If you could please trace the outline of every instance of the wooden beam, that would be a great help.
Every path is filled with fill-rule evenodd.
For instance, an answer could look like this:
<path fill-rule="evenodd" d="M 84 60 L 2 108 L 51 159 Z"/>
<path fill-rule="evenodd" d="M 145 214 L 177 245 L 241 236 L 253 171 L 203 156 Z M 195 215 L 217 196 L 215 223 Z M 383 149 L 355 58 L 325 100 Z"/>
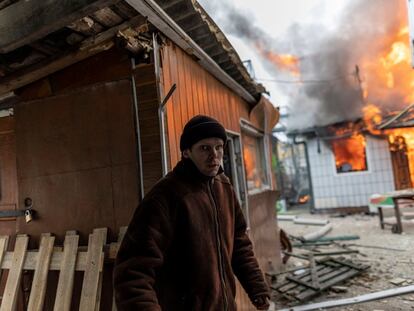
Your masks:
<path fill-rule="evenodd" d="M 112 27 L 119 24 L 123 22 L 123 19 L 113 11 L 109 8 L 107 7 L 93 13 L 91 16 L 101 24 L 105 26 L 106 27 Z"/>
<path fill-rule="evenodd" d="M 18 74 L 9 76 L 4 79 L 0 79 L 0 95 L 4 94 L 38 80 L 66 67 L 111 48 L 114 44 L 112 39 L 117 33 L 130 27 L 136 27 L 145 23 L 146 22 L 146 18 L 142 16 L 136 16 L 130 20 L 99 34 L 99 35 L 84 40 L 77 51 L 63 56 L 58 59 L 51 61 L 47 63 L 37 64 L 35 68 L 32 68 Z"/>
<path fill-rule="evenodd" d="M 68 1 L 46 0 L 40 1 L 19 1 L 11 5 L 0 11 L 0 46 L 0 53 L 6 53 L 37 40 L 87 15 L 95 12 L 107 6 L 114 4 L 120 0 L 86 0 Z"/>
<path fill-rule="evenodd" d="M 88 16 L 86 16 L 66 26 L 67 27 L 77 32 L 79 32 L 85 35 L 95 35 L 99 33 L 103 30 L 103 28 L 100 24 L 95 22 L 93 19 Z"/>

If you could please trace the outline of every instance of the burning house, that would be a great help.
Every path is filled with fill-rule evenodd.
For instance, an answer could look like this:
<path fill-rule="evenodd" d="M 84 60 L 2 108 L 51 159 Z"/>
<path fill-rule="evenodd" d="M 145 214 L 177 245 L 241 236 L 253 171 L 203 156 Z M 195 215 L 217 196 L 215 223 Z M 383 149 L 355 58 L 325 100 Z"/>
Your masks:
<path fill-rule="evenodd" d="M 403 189 L 412 188 L 413 182 L 414 155 L 412 142 L 414 130 L 414 108 L 412 104 L 402 111 L 388 116 L 374 128 L 370 128 L 363 119 L 352 122 L 344 122 L 322 127 L 305 130 L 290 134 L 301 138 L 306 145 L 308 156 L 308 165 L 310 169 L 312 195 L 315 210 L 334 209 L 343 209 L 366 210 L 371 196 L 375 194 L 382 194 Z"/>
<path fill-rule="evenodd" d="M 409 188 L 413 185 L 414 160 L 412 149 L 412 104 L 414 100 L 414 71 L 411 66 L 411 60 L 406 1 L 380 1 L 374 3 L 363 1 L 353 1 L 346 8 L 340 18 L 340 28 L 341 36 L 315 25 L 304 29 L 294 29 L 289 33 L 298 46 L 290 48 L 290 52 L 296 56 L 293 68 L 291 59 L 284 59 L 282 66 L 279 59 L 267 58 L 279 72 L 289 68 L 290 79 L 286 78 L 284 86 L 290 96 L 289 115 L 287 122 L 288 134 L 294 137 L 294 143 L 303 142 L 306 146 L 310 176 L 310 190 L 315 210 L 342 208 L 362 209 L 366 211 L 371 195 Z M 320 34 L 312 40 L 305 40 L 310 35 L 309 29 Z M 388 13 L 391 9 L 395 13 L 391 17 Z M 302 55 L 302 50 L 306 50 L 306 55 Z"/>

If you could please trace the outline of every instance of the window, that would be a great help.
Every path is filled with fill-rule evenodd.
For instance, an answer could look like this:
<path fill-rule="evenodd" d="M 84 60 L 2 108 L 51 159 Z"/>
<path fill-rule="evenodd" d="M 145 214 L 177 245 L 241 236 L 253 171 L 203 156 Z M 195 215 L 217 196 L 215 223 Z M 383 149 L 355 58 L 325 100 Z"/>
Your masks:
<path fill-rule="evenodd" d="M 336 169 L 337 173 L 345 173 L 350 172 L 365 171 L 367 170 L 366 147 L 366 141 L 364 135 L 359 134 L 346 138 L 335 139 L 331 142 L 335 160 Z"/>
<path fill-rule="evenodd" d="M 244 174 L 242 156 L 240 137 L 239 134 L 227 133 L 228 140 L 224 151 L 223 162 L 223 166 L 226 176 L 230 178 L 232 184 L 243 211 L 245 217 L 248 224 L 249 220 L 247 210 L 247 201 L 245 181 Z"/>
<path fill-rule="evenodd" d="M 253 190 L 258 190 L 269 187 L 269 182 L 268 169 L 266 163 L 266 150 L 264 142 L 264 137 L 256 130 L 250 126 L 244 125 L 242 136 L 243 148 L 243 156 L 246 174 L 247 186 L 248 191 L 250 192 Z"/>

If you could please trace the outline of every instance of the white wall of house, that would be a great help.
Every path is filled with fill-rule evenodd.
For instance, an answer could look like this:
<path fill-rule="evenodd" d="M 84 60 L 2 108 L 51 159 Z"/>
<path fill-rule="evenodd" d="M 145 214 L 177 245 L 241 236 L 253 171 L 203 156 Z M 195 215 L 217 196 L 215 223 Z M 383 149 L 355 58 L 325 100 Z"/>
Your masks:
<path fill-rule="evenodd" d="M 392 166 L 391 157 L 387 140 L 366 136 L 367 171 L 340 173 L 336 171 L 334 155 L 332 151 L 325 142 L 320 141 L 320 154 L 318 151 L 318 144 L 316 139 L 311 139 L 307 141 L 308 150 L 315 205 L 315 209 L 330 208 L 367 206 L 371 195 L 377 193 L 382 193 L 395 190 Z"/>

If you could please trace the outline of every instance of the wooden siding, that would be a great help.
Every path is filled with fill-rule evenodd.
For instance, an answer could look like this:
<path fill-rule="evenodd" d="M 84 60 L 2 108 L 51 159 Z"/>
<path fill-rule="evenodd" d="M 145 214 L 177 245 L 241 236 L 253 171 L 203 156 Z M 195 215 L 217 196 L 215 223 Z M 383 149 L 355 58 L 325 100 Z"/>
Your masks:
<path fill-rule="evenodd" d="M 179 141 L 182 130 L 186 122 L 192 117 L 198 114 L 205 114 L 214 117 L 224 125 L 226 129 L 231 130 L 236 132 L 240 132 L 240 118 L 249 119 L 249 108 L 248 104 L 205 70 L 200 65 L 181 49 L 170 42 L 161 48 L 162 70 L 162 81 L 164 94 L 168 91 L 175 82 L 177 85 L 177 89 L 169 101 L 166 106 L 168 136 L 170 155 L 170 166 L 174 167 L 181 157 L 179 146 Z"/>
<path fill-rule="evenodd" d="M 135 136 L 130 62 L 127 54 L 112 50 L 100 54 L 19 90 L 19 94 L 24 101 L 15 107 L 17 155 L 17 163 L 20 209 L 24 198 L 31 197 L 38 217 L 27 225 L 23 219 L 19 219 L 19 231 L 36 236 L 41 232 L 50 231 L 57 235 L 59 241 L 67 230 L 79 230 L 82 243 L 87 241 L 88 235 L 94 227 L 109 227 L 110 239 L 116 237 L 119 227 L 127 225 L 138 202 L 139 186 Z"/>
<path fill-rule="evenodd" d="M 147 193 L 152 187 L 162 176 L 162 165 L 160 139 L 160 129 L 158 111 L 159 104 L 156 79 L 155 74 L 154 64 L 145 64 L 137 67 L 134 71 L 134 75 L 136 86 L 139 121 L 140 125 L 142 164 L 143 176 L 144 192 Z"/>

